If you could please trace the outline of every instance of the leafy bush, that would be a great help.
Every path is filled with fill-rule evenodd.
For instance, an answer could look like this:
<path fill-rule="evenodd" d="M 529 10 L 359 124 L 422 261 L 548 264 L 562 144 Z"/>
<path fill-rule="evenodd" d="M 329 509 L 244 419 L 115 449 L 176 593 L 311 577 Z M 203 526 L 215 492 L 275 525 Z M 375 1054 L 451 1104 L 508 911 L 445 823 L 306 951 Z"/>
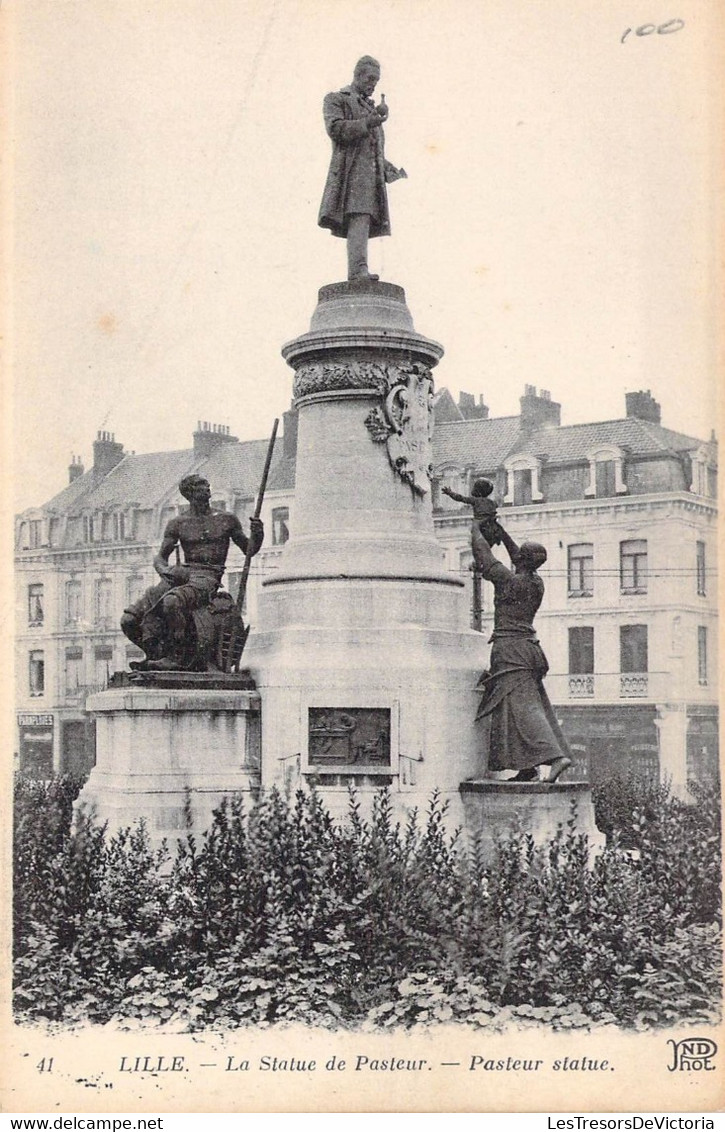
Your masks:
<path fill-rule="evenodd" d="M 632 811 L 623 810 L 622 794 L 606 802 L 612 815 L 609 847 L 590 863 L 588 844 L 571 819 L 545 847 L 522 832 L 501 838 L 493 865 L 445 833 L 445 809 L 435 793 L 424 815 L 413 812 L 402 826 L 395 823 L 389 794 L 376 794 L 368 820 L 353 793 L 346 822 L 333 822 L 315 791 L 300 791 L 289 801 L 272 789 L 246 814 L 241 797 L 224 800 L 204 838 L 187 837 L 174 852 L 152 850 L 143 824 L 110 837 L 88 818 L 70 824 L 72 788 L 61 782 L 44 787 L 20 782 L 16 794 L 15 1004 L 19 1019 L 115 1021 L 128 1027 L 168 1024 L 195 1029 L 302 1022 L 320 1026 L 395 1026 L 457 1021 L 493 1029 L 511 1023 L 569 1028 L 607 1022 L 640 1026 L 711 1020 L 719 994 L 719 817 L 716 798 L 705 793 L 690 807 L 657 790 L 631 799 Z M 623 850 L 614 817 L 628 813 Z"/>

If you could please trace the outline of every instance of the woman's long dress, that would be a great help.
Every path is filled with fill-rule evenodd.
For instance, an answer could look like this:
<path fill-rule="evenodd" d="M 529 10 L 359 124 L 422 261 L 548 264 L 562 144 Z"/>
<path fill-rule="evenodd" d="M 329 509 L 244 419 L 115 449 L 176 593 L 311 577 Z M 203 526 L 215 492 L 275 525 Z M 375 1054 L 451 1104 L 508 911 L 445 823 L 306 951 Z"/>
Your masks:
<path fill-rule="evenodd" d="M 542 682 L 548 668 L 547 660 L 535 634 L 533 620 L 543 598 L 544 585 L 537 573 L 514 573 L 501 563 L 497 562 L 484 571 L 484 576 L 494 584 L 495 608 L 490 671 L 481 679 L 482 696 L 476 718 L 481 730 L 481 741 L 488 770 L 529 769 L 570 755 L 569 747 L 556 719 Z"/>

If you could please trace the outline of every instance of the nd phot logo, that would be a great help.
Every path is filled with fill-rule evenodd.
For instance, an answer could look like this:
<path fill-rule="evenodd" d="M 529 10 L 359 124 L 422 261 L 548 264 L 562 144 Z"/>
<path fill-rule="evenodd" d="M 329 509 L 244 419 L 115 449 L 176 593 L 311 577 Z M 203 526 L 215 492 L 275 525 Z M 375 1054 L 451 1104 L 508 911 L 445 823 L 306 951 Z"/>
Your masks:
<path fill-rule="evenodd" d="M 717 1052 L 717 1044 L 709 1038 L 689 1038 L 678 1041 L 668 1038 L 668 1044 L 672 1045 L 672 1064 L 668 1065 L 668 1071 L 712 1071 L 716 1068 L 711 1062 Z"/>

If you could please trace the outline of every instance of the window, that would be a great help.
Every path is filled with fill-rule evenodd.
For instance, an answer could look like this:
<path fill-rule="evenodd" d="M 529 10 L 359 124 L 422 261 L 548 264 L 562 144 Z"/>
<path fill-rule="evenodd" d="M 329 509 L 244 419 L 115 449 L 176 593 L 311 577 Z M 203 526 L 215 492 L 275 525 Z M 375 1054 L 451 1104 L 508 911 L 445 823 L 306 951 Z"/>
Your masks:
<path fill-rule="evenodd" d="M 597 497 L 610 497 L 616 494 L 615 460 L 597 460 L 595 466 L 595 484 Z"/>
<path fill-rule="evenodd" d="M 71 580 L 66 582 L 65 591 L 66 624 L 74 624 L 80 621 L 82 617 L 82 583 L 78 580 Z"/>
<path fill-rule="evenodd" d="M 568 547 L 568 588 L 569 596 L 591 596 L 593 592 L 593 544 L 587 543 L 573 544 Z"/>
<path fill-rule="evenodd" d="M 692 479 L 690 490 L 696 494 L 707 495 L 707 449 L 703 446 L 693 455 L 692 462 Z"/>
<path fill-rule="evenodd" d="M 288 523 L 289 523 L 289 507 L 279 507 L 272 510 L 272 539 L 273 545 L 282 545 L 288 541 L 289 535 Z"/>
<path fill-rule="evenodd" d="M 121 541 L 125 539 L 126 535 L 126 518 L 124 512 L 115 512 L 113 518 L 113 536 L 115 541 Z"/>
<path fill-rule="evenodd" d="M 620 543 L 620 574 L 621 592 L 626 593 L 647 593 L 647 540 L 628 540 Z"/>
<path fill-rule="evenodd" d="M 594 653 L 593 626 L 575 626 L 568 629 L 569 661 L 569 695 L 574 698 L 594 697 Z"/>
<path fill-rule="evenodd" d="M 507 476 L 507 492 L 504 500 L 504 504 L 523 505 L 544 501 L 540 486 L 541 461 L 533 455 L 520 454 L 507 460 L 504 465 Z"/>
<path fill-rule="evenodd" d="M 532 503 L 532 473 L 530 468 L 524 469 L 516 469 L 513 471 L 514 489 L 514 505 L 526 505 Z"/>
<path fill-rule="evenodd" d="M 110 673 L 110 669 L 113 659 L 113 648 L 109 645 L 100 645 L 95 647 L 94 651 L 95 667 L 95 681 L 96 685 L 106 685 Z"/>
<path fill-rule="evenodd" d="M 460 494 L 467 494 L 469 489 L 466 477 L 462 470 L 451 466 L 442 468 L 435 481 L 435 506 L 444 510 L 459 509 L 461 505 L 442 492 L 441 488 L 445 487 Z"/>
<path fill-rule="evenodd" d="M 227 587 L 236 605 L 238 597 L 241 582 L 242 574 L 241 570 L 227 572 L 226 579 Z M 243 598 L 242 608 L 240 612 L 243 617 L 247 612 L 247 607 L 248 585 Z"/>
<path fill-rule="evenodd" d="M 134 604 L 142 595 L 144 591 L 144 582 L 141 575 L 133 574 L 126 579 L 126 607 Z"/>
<path fill-rule="evenodd" d="M 698 626 L 698 681 L 701 686 L 706 686 L 708 682 L 707 659 L 707 626 Z"/>
<path fill-rule="evenodd" d="M 44 652 L 39 650 L 30 651 L 29 658 L 29 691 L 31 696 L 43 696 L 45 689 L 45 681 Z"/>
<path fill-rule="evenodd" d="M 648 634 L 646 625 L 637 624 L 620 626 L 620 670 L 622 674 L 639 673 L 646 673 L 648 669 Z"/>
<path fill-rule="evenodd" d="M 113 583 L 111 578 L 100 578 L 95 581 L 94 592 L 94 611 L 96 623 L 100 626 L 111 627 L 113 620 Z"/>
<path fill-rule="evenodd" d="M 701 596 L 706 596 L 706 570 L 705 543 L 702 541 L 696 541 L 696 567 L 697 589 L 697 594 Z"/>
<path fill-rule="evenodd" d="M 39 625 L 43 623 L 44 617 L 44 589 L 43 584 L 38 583 L 28 585 L 28 620 L 30 625 Z"/>
<path fill-rule="evenodd" d="M 624 451 L 618 447 L 610 444 L 599 444 L 587 452 L 587 458 L 589 462 L 589 482 L 584 492 L 585 497 L 611 497 L 628 492 L 624 477 Z"/>
<path fill-rule="evenodd" d="M 36 549 L 41 546 L 42 536 L 42 524 L 41 520 L 29 520 L 29 549 Z"/>
<path fill-rule="evenodd" d="M 587 674 L 594 674 L 594 653 L 593 626 L 576 626 L 569 628 L 569 673 L 574 675 Z"/>
<path fill-rule="evenodd" d="M 648 694 L 648 649 L 646 625 L 626 625 L 620 627 L 620 697 L 625 698 L 646 698 Z"/>
<path fill-rule="evenodd" d="M 72 696 L 84 685 L 83 662 L 83 650 L 79 647 L 68 647 L 65 652 L 65 681 L 66 695 Z"/>

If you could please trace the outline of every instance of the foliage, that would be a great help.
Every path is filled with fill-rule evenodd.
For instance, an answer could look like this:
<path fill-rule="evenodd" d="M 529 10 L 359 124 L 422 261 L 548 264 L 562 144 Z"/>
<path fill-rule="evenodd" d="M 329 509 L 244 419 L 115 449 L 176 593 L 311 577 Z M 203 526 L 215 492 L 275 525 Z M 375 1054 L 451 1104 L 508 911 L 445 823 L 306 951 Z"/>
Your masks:
<path fill-rule="evenodd" d="M 19 781 L 16 792 L 15 1001 L 18 1018 L 74 1022 L 87 1019 L 130 1026 L 168 1025 L 194 1029 L 303 1022 L 317 1026 L 390 1027 L 453 1021 L 493 1029 L 512 1023 L 565 1029 L 612 1023 L 634 1027 L 712 1020 L 719 997 L 719 815 L 716 796 L 702 791 L 695 805 L 684 805 L 661 790 L 600 795 L 599 812 L 611 815 L 608 848 L 590 861 L 590 846 L 571 820 L 543 847 L 519 831 L 499 840 L 493 864 L 446 832 L 446 810 L 434 793 L 426 812 L 396 823 L 389 793 L 378 793 L 366 818 L 358 797 L 351 793 L 347 821 L 333 822 L 315 791 L 300 791 L 290 800 L 273 789 L 246 813 L 241 796 L 224 800 L 204 838 L 187 837 L 174 852 L 152 849 L 144 825 L 111 836 L 82 814 L 71 829 L 72 787 L 60 781 L 43 787 Z"/>

